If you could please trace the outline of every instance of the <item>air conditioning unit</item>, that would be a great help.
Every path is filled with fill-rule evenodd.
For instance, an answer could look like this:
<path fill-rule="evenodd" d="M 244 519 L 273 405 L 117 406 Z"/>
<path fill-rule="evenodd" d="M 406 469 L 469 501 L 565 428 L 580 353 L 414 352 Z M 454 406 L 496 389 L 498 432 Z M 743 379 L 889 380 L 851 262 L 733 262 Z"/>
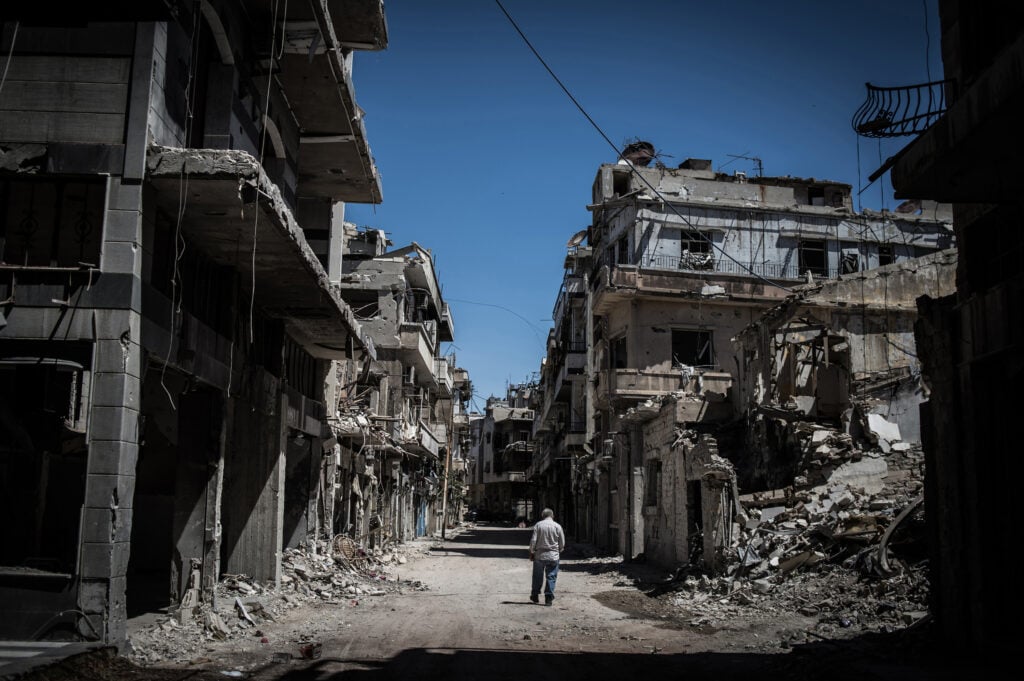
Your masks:
<path fill-rule="evenodd" d="M 747 173 L 742 171 L 735 171 L 734 176 L 737 182 L 745 182 L 747 179 Z"/>

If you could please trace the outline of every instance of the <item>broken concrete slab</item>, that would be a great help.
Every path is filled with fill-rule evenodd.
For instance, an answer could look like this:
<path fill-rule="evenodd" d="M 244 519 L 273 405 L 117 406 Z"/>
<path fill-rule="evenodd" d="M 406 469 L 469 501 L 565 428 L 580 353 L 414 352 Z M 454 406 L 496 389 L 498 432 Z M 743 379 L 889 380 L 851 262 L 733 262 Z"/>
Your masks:
<path fill-rule="evenodd" d="M 885 440 L 888 444 L 902 440 L 898 424 L 888 421 L 885 417 L 880 414 L 869 413 L 867 416 L 867 423 L 869 431 L 879 440 Z"/>

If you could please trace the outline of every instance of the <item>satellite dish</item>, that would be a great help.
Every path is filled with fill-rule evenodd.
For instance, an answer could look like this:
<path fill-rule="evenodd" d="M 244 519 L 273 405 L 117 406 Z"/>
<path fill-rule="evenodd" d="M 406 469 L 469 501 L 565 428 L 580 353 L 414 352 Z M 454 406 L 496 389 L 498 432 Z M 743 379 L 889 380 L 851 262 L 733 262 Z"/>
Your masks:
<path fill-rule="evenodd" d="M 571 247 L 578 246 L 586 237 L 588 229 L 584 228 L 586 229 L 581 230 L 572 236 L 567 243 L 567 247 Z"/>

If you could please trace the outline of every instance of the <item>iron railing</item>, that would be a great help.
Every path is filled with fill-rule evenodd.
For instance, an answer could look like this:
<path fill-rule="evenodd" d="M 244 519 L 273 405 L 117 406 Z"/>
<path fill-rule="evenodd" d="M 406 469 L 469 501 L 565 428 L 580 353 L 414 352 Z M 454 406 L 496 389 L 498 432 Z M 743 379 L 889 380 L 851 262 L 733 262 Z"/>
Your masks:
<path fill-rule="evenodd" d="M 852 125 L 858 135 L 874 138 L 895 137 L 921 133 L 935 123 L 947 109 L 947 104 L 955 99 L 955 80 L 941 80 L 922 84 L 902 87 L 879 87 L 866 82 L 867 98 L 853 116 Z"/>

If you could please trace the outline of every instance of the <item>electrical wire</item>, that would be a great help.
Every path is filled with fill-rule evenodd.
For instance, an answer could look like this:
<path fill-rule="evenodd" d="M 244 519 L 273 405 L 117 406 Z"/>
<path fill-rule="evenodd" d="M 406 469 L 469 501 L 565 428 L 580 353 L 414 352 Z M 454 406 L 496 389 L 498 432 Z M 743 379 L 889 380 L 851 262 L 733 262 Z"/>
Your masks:
<path fill-rule="evenodd" d="M 926 45 L 925 56 L 927 80 L 926 82 L 931 83 L 932 81 L 930 66 L 930 34 L 928 20 L 928 5 L 927 0 L 922 0 L 922 3 L 924 11 L 924 29 L 926 40 Z"/>
<path fill-rule="evenodd" d="M 448 298 L 448 301 L 453 302 L 490 307 L 501 309 L 517 317 L 529 326 L 530 326 L 539 340 L 542 341 L 539 334 L 541 330 L 527 319 L 518 313 L 506 307 L 500 305 L 452 298 Z"/>
<path fill-rule="evenodd" d="M 15 21 L 12 35 L 10 48 L 7 57 L 2 75 L 0 78 L 0 92 L 2 92 L 3 86 L 6 80 L 8 72 L 12 59 L 18 32 L 20 25 L 20 21 Z"/>
<path fill-rule="evenodd" d="M 527 46 L 544 68 L 579 111 L 621 160 L 625 160 L 619 149 L 573 95 L 551 68 L 533 45 L 519 26 L 499 0 L 494 1 Z M 703 238 L 720 254 L 730 260 L 740 268 L 770 286 L 792 293 L 792 289 L 769 279 L 759 274 L 739 261 L 716 244 L 712 240 L 695 228 L 690 221 L 665 197 L 644 176 L 633 164 L 627 161 L 630 170 L 656 197 L 691 229 L 695 230 Z"/>

